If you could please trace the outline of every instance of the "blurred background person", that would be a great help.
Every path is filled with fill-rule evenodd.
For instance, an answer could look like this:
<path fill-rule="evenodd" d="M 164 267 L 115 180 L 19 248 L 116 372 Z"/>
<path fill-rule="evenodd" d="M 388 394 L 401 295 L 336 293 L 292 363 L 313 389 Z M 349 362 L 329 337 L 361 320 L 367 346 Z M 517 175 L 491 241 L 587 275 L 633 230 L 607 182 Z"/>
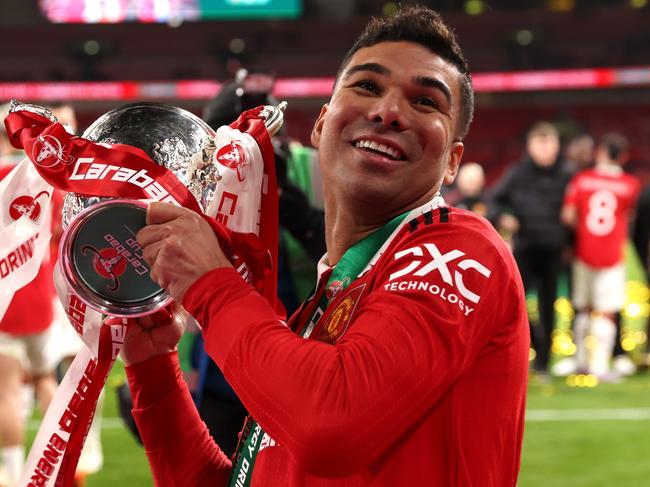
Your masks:
<path fill-rule="evenodd" d="M 279 222 L 280 226 L 278 260 L 278 295 L 289 316 L 293 313 L 301 299 L 296 288 L 287 240 L 292 236 L 304 250 L 315 277 L 316 263 L 325 252 L 324 223 L 324 212 L 312 204 L 304 190 L 289 178 L 289 166 L 293 164 L 290 141 L 284 138 L 282 129 L 273 139 L 279 196 Z M 205 355 L 200 333 L 193 347 L 193 362 L 195 366 L 207 362 L 207 371 L 201 374 L 204 378 L 198 381 L 203 388 L 202 401 L 199 410 L 203 418 L 211 425 L 210 429 L 218 444 L 225 444 L 227 453 L 234 451 L 239 430 L 247 412 L 215 364 Z M 274 76 L 267 72 L 252 73 L 240 68 L 234 80 L 225 84 L 217 95 L 203 109 L 203 119 L 215 130 L 236 120 L 240 113 L 261 105 L 277 105 L 278 101 L 271 95 L 275 81 Z"/>
<path fill-rule="evenodd" d="M 650 285 L 650 185 L 646 185 L 642 191 L 638 200 L 636 211 L 636 217 L 632 232 L 632 238 L 635 248 L 645 272 L 646 283 Z M 650 342 L 647 342 L 643 357 L 640 364 L 645 370 L 650 366 Z M 650 320 L 646 319 L 646 335 L 650 330 Z"/>
<path fill-rule="evenodd" d="M 10 487 L 17 485 L 25 462 L 25 432 L 27 417 L 31 411 L 32 393 L 36 396 L 40 410 L 43 414 L 49 405 L 57 386 L 55 375 L 56 361 L 47 353 L 53 336 L 52 324 L 54 313 L 52 304 L 55 296 L 55 290 L 51 277 L 53 261 L 47 252 L 38 274 L 28 285 L 17 291 L 0 323 L 0 466 L 5 483 Z M 0 129 L 0 180 L 4 179 L 24 157 L 24 153 L 13 148 L 9 143 L 3 122 Z M 14 220 L 25 214 L 37 216 L 42 209 L 37 198 L 29 204 L 12 203 L 11 209 L 17 209 Z M 0 107 L 0 117 L 3 121 L 8 112 L 8 104 Z"/>
<path fill-rule="evenodd" d="M 567 167 L 574 172 L 590 168 L 594 163 L 594 140 L 592 136 L 587 133 L 580 133 L 573 136 L 566 142 L 564 151 Z"/>
<path fill-rule="evenodd" d="M 650 252 L 650 185 L 646 185 L 640 194 L 637 205 L 635 222 L 633 228 L 632 237 L 635 248 L 646 273 L 646 279 L 650 282 L 650 260 L 649 256 Z"/>
<path fill-rule="evenodd" d="M 487 201 L 484 193 L 485 183 L 485 172 L 482 166 L 476 162 L 467 162 L 460 165 L 455 183 L 456 191 L 451 199 L 446 195 L 445 197 L 449 204 L 459 208 L 465 209 L 486 217 L 488 212 Z"/>
<path fill-rule="evenodd" d="M 573 136 L 566 143 L 564 151 L 567 165 L 572 171 L 577 172 L 594 167 L 595 149 L 595 142 L 593 137 L 589 134 L 585 132 L 581 132 Z M 617 311 L 614 315 L 614 319 L 616 326 L 616 337 L 613 352 L 613 368 L 622 375 L 630 375 L 635 372 L 636 366 L 622 347 L 622 319 L 621 312 Z M 561 360 L 554 365 L 553 372 L 555 375 L 564 376 L 575 372 L 575 359 L 572 357 L 567 360 Z M 572 280 L 573 274 L 570 269 L 568 272 L 568 295 L 572 295 Z M 568 261 L 573 261 L 574 257 L 573 250 L 575 247 L 574 242 L 572 242 Z M 575 328 L 574 322 L 571 329 Z M 571 237 L 574 237 L 573 232 Z"/>
<path fill-rule="evenodd" d="M 312 202 L 307 194 L 308 189 L 300 185 L 289 176 L 297 163 L 294 152 L 299 144 L 285 137 L 282 130 L 273 138 L 279 195 L 279 209 L 280 241 L 278 271 L 278 295 L 286 308 L 288 315 L 292 313 L 304 296 L 299 296 L 287 247 L 288 237 L 294 239 L 305 253 L 305 257 L 311 262 L 312 278 L 315 274 L 316 263 L 325 252 L 324 223 L 324 211 Z M 279 101 L 271 95 L 275 81 L 274 76 L 267 72 L 251 73 L 241 68 L 237 73 L 234 80 L 224 85 L 220 91 L 203 109 L 203 119 L 215 130 L 234 121 L 244 111 L 262 105 L 277 105 Z"/>
<path fill-rule="evenodd" d="M 627 139 L 620 134 L 610 133 L 603 136 L 597 147 L 595 168 L 581 171 L 575 175 L 568 186 L 562 213 L 562 221 L 575 230 L 575 259 L 573 265 L 573 283 L 572 300 L 576 313 L 574 328 L 574 339 L 576 347 L 575 366 L 576 371 L 593 373 L 602 381 L 618 380 L 618 374 L 611 371 L 610 364 L 616 339 L 616 313 L 622 309 L 625 301 L 625 273 L 624 250 L 627 239 L 630 217 L 635 207 L 640 187 L 638 179 L 623 172 L 622 166 L 627 162 L 629 156 Z M 585 342 L 586 335 L 592 335 L 594 346 L 590 357 Z"/>
<path fill-rule="evenodd" d="M 500 233 L 513 236 L 513 252 L 521 273 L 527 294 L 533 293 L 537 296 L 539 319 L 536 323 L 531 323 L 531 337 L 536 353 L 533 369 L 543 376 L 547 374 L 551 348 L 551 338 L 555 323 L 554 303 L 557 296 L 558 279 L 562 270 L 563 252 L 567 242 L 567 232 L 560 219 L 563 196 L 571 174 L 561 157 L 559 132 L 554 125 L 544 120 L 534 124 L 528 131 L 526 137 L 526 153 L 522 160 L 510 169 L 496 187 L 492 195 L 491 203 L 493 207 L 491 217 Z"/>

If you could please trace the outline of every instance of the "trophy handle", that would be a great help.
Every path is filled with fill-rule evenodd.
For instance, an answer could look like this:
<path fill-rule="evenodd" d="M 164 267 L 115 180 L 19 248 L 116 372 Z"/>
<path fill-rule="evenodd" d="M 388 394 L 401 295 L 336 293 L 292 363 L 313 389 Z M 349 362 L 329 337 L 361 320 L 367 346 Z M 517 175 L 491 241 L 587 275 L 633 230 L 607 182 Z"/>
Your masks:
<path fill-rule="evenodd" d="M 20 111 L 27 111 L 35 113 L 48 119 L 53 122 L 58 122 L 58 120 L 50 110 L 42 106 L 28 103 L 23 103 L 17 100 L 13 99 L 10 103 L 9 113 Z"/>
<path fill-rule="evenodd" d="M 287 101 L 283 101 L 276 106 L 268 105 L 264 106 L 260 113 L 260 117 L 264 118 L 266 127 L 271 137 L 279 131 L 283 124 L 284 120 L 284 112 L 287 106 Z"/>

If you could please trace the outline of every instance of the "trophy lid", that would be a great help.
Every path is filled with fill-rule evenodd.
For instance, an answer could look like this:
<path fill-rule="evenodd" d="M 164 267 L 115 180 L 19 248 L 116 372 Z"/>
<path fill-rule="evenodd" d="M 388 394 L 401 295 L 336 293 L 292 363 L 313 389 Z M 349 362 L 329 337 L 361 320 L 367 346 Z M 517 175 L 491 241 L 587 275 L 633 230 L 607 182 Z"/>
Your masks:
<path fill-rule="evenodd" d="M 62 239 L 59 261 L 64 279 L 79 298 L 94 309 L 113 316 L 131 317 L 149 314 L 172 301 L 170 294 L 149 278 L 150 269 L 143 256 L 143 250 L 136 240 L 136 232 L 145 225 L 146 213 L 146 205 L 142 201 L 117 199 L 98 203 L 83 211 L 67 228 Z"/>

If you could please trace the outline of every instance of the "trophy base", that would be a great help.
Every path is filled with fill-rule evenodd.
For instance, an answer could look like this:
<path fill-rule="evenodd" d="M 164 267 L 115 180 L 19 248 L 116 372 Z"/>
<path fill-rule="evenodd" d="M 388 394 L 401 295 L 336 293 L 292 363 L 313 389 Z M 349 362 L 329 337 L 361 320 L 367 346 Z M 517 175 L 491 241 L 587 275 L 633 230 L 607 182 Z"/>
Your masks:
<path fill-rule="evenodd" d="M 136 233 L 146 225 L 146 203 L 136 200 L 108 200 L 92 206 L 77 215 L 64 232 L 60 247 L 60 258 L 62 274 L 69 287 L 90 307 L 105 314 L 121 317 L 136 317 L 153 313 L 171 302 L 171 296 L 149 277 L 150 268 L 142 256 L 143 249 L 136 241 Z"/>

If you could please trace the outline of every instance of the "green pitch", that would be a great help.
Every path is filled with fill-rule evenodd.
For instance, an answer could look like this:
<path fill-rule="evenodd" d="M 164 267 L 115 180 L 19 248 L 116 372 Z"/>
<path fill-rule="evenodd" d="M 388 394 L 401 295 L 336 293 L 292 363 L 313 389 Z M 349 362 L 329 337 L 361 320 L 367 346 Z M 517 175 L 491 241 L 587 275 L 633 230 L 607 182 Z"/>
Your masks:
<path fill-rule="evenodd" d="M 602 487 L 615 485 L 619 487 L 637 487 L 648 484 L 650 477 L 650 464 L 646 458 L 645 445 L 650 434 L 650 380 L 646 373 L 629 378 L 623 384 L 601 384 L 594 388 L 582 387 L 569 387 L 565 380 L 553 379 L 549 384 L 541 384 L 532 379 L 529 388 L 527 415 L 521 472 L 519 482 L 520 487 Z"/>
<path fill-rule="evenodd" d="M 549 383 L 540 383 L 532 377 L 529 387 L 528 410 L 519 487 L 528 487 L 638 487 L 650 481 L 650 464 L 647 460 L 646 446 L 650 433 L 650 377 L 645 373 L 640 373 L 621 384 L 602 384 L 595 387 L 570 387 L 564 379 L 554 379 Z M 106 398 L 102 440 L 104 451 L 104 468 L 98 473 L 88 477 L 86 487 L 112 487 L 116 485 L 146 487 L 153 486 L 144 452 L 118 420 L 114 388 L 123 378 L 123 371 L 117 367 L 111 376 Z"/>

